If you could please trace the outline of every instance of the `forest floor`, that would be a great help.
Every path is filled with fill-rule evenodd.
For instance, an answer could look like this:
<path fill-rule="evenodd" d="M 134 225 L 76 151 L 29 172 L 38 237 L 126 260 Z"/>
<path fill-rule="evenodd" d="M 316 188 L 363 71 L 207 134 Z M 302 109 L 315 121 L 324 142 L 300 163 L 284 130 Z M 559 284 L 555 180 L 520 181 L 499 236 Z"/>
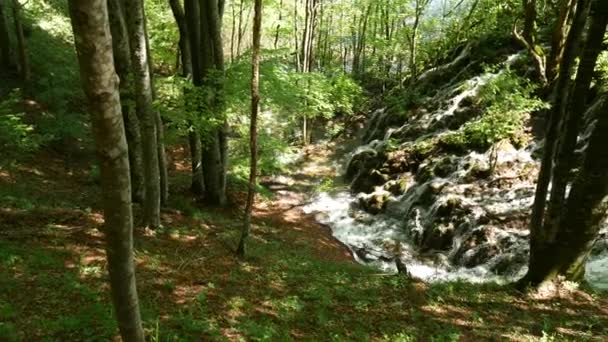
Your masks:
<path fill-rule="evenodd" d="M 302 211 L 302 207 L 324 180 L 334 177 L 326 148 L 312 146 L 290 174 L 261 180 L 275 194 L 258 202 L 246 261 L 233 256 L 241 225 L 242 193 L 233 190 L 233 206 L 221 210 L 205 207 L 188 195 L 188 173 L 183 151 L 175 150 L 170 204 L 162 212 L 163 228 L 155 231 L 138 229 L 135 233 L 138 286 L 145 328 L 151 341 L 264 341 L 310 340 L 314 341 L 461 341 L 608 340 L 608 299 L 606 295 L 565 285 L 546 293 L 523 294 L 494 284 L 477 285 L 460 282 L 426 284 L 395 275 L 387 275 L 355 263 L 347 248 L 334 239 L 328 230 Z M 99 209 L 99 187 L 90 160 L 67 166 L 58 154 L 46 153 L 28 161 L 0 168 L 0 341 L 98 341 L 119 340 L 109 298 L 103 235 L 100 231 L 103 219 Z"/>

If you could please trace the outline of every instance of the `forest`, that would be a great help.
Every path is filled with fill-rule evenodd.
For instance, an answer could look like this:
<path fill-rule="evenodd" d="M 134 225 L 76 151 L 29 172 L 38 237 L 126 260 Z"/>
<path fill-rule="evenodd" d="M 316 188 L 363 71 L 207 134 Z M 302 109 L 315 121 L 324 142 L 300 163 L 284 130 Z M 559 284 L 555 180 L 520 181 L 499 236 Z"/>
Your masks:
<path fill-rule="evenodd" d="M 0 0 L 0 341 L 607 341 L 608 331 L 608 1 L 595 0 Z"/>

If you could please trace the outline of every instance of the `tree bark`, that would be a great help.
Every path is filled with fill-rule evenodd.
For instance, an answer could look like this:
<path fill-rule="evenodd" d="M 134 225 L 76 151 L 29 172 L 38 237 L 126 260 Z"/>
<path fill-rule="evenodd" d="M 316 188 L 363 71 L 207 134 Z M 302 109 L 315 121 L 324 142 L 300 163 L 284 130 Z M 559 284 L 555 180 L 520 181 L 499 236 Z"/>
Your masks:
<path fill-rule="evenodd" d="M 160 226 L 160 215 L 161 193 L 158 143 L 157 138 L 157 119 L 152 107 L 153 96 L 147 44 L 143 4 L 142 0 L 125 0 L 125 9 L 127 14 L 127 25 L 129 33 L 131 56 L 135 87 L 136 109 L 141 124 L 142 136 L 144 170 L 146 194 L 143 209 L 143 225 L 154 228 Z"/>
<path fill-rule="evenodd" d="M 579 281 L 584 277 L 585 263 L 595 240 L 597 239 L 601 222 L 608 208 L 608 179 L 606 175 L 608 171 L 608 136 L 606 132 L 608 128 L 608 101 L 604 99 L 599 118 L 590 139 L 582 168 L 574 182 L 559 224 L 555 239 L 544 245 L 538 253 L 534 263 L 531 263 L 524 284 L 533 285 L 538 285 L 562 275 L 568 280 Z"/>
<path fill-rule="evenodd" d="M 129 161 L 118 87 L 118 80 L 114 67 L 112 41 L 110 33 L 106 0 L 92 0 L 86 1 L 70 0 L 69 5 L 80 67 L 82 83 L 89 102 L 93 129 L 101 174 L 101 183 L 103 192 L 104 226 L 112 299 L 122 339 L 127 342 L 144 342 L 144 335 L 140 315 L 133 256 L 133 221 L 131 203 Z"/>
<path fill-rule="evenodd" d="M 12 66 L 11 55 L 11 50 L 12 52 L 7 23 L 5 17 L 5 12 L 6 4 L 5 0 L 0 0 L 0 65 L 3 69 L 10 70 Z"/>
<path fill-rule="evenodd" d="M 215 93 L 206 99 L 208 108 L 216 115 L 222 118 L 223 104 L 221 97 L 221 86 L 224 68 L 224 59 L 222 46 L 220 13 L 218 3 L 213 0 L 201 3 L 201 69 L 205 86 L 213 88 Z M 206 134 L 203 138 L 203 173 L 205 182 L 206 200 L 209 204 L 222 206 L 226 204 L 227 141 L 226 136 L 226 119 L 220 118 L 223 122 L 214 127 L 209 127 Z"/>
<path fill-rule="evenodd" d="M 142 147 L 140 124 L 133 107 L 130 103 L 134 103 L 133 91 L 134 91 L 130 73 L 131 61 L 128 33 L 124 16 L 124 9 L 120 0 L 108 0 L 108 8 L 112 38 L 115 69 L 120 80 L 120 92 L 122 107 L 122 114 L 125 125 L 126 135 L 129 151 L 129 157 L 131 178 L 132 198 L 134 202 L 143 203 L 145 196 Z"/>
<path fill-rule="evenodd" d="M 260 96 L 259 83 L 261 26 L 262 22 L 262 0 L 255 0 L 254 9 L 253 41 L 252 58 L 251 100 L 250 137 L 250 171 L 248 192 L 244 223 L 240 240 L 237 251 L 237 254 L 243 258 L 245 255 L 245 246 L 247 238 L 250 234 L 251 220 L 255 197 L 255 193 L 257 170 L 257 119 L 259 110 Z"/>
<path fill-rule="evenodd" d="M 28 82 L 31 77 L 31 73 L 28 55 L 27 52 L 26 42 L 20 15 L 21 6 L 17 0 L 13 0 L 13 18 L 15 30 L 15 34 L 17 42 L 17 49 L 19 65 L 19 74 L 21 78 L 24 82 Z"/>
<path fill-rule="evenodd" d="M 561 3 L 558 19 L 553 30 L 551 49 L 549 56 L 546 62 L 546 77 L 549 84 L 553 83 L 559 72 L 559 67 L 564 51 L 566 39 L 571 26 L 572 18 L 576 8 L 577 2 L 576 0 L 562 0 Z"/>
<path fill-rule="evenodd" d="M 551 172 L 553 165 L 553 157 L 558 134 L 559 123 L 562 118 L 569 99 L 568 92 L 571 81 L 572 69 L 589 10 L 589 0 L 580 0 L 575 16 L 573 24 L 567 39 L 564 54 L 560 68 L 560 72 L 553 97 L 554 101 L 553 107 L 549 112 L 548 121 L 545 138 L 545 144 L 532 211 L 530 226 L 530 269 L 543 258 L 543 247 L 546 241 L 554 240 L 551 233 L 543 231 L 543 225 L 548 187 L 551 180 Z M 529 277 L 527 276 L 521 281 L 526 282 Z"/>
<path fill-rule="evenodd" d="M 189 34 L 188 27 L 186 19 L 184 10 L 181 5 L 180 0 L 169 0 L 170 5 L 179 31 L 179 43 L 180 53 L 182 68 L 182 77 L 188 77 L 192 75 L 192 58 Z"/>
<path fill-rule="evenodd" d="M 191 155 L 191 162 L 192 166 L 191 169 L 192 175 L 191 190 L 194 194 L 198 196 L 203 195 L 204 191 L 205 191 L 203 174 L 202 167 L 202 148 L 201 139 L 200 135 L 196 129 L 193 129 L 189 134 L 189 143 Z"/>
<path fill-rule="evenodd" d="M 581 60 L 579 64 L 574 87 L 565 114 L 562 120 L 562 126 L 560 135 L 561 139 L 557 145 L 552 177 L 551 197 L 548 207 L 548 215 L 543 230 L 547 232 L 554 231 L 559 223 L 559 219 L 565 203 L 566 187 L 569 181 L 568 176 L 574 165 L 574 154 L 583 116 L 583 110 L 586 106 L 587 98 L 597 60 L 602 48 L 602 43 L 608 22 L 608 10 L 596 6 L 590 16 L 591 25 L 587 35 L 587 40 L 583 49 Z"/>

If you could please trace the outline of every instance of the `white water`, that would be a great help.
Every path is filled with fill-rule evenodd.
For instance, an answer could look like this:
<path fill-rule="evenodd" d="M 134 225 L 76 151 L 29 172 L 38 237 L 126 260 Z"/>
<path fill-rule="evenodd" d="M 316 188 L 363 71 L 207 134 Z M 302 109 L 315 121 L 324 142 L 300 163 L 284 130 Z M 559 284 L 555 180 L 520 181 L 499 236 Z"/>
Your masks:
<path fill-rule="evenodd" d="M 485 154 L 472 152 L 464 156 L 450 156 L 454 170 L 444 177 L 434 177 L 421 183 L 413 180 L 413 175 L 406 175 L 410 184 L 403 195 L 394 196 L 379 186 L 372 195 L 352 195 L 347 191 L 319 194 L 303 211 L 314 214 L 317 220 L 331 228 L 334 236 L 349 247 L 359 262 L 372 265 L 386 272 L 396 272 L 395 257 L 400 258 L 412 276 L 428 281 L 466 280 L 472 282 L 506 282 L 520 278 L 527 271 L 528 233 L 525 222 L 534 198 L 536 173 L 539 163 L 532 158 L 532 152 L 538 147 L 534 144 L 519 150 L 507 143 L 500 143 Z M 429 129 L 436 122 L 459 111 L 464 99 L 477 95 L 481 87 L 504 71 L 487 73 L 464 82 L 453 91 L 445 106 L 431 113 L 425 113 L 397 129 L 387 129 L 382 140 L 375 140 L 353 152 L 351 157 L 361 153 L 376 153 L 394 132 L 406 129 L 413 124 Z M 597 288 L 608 289 L 608 242 L 605 249 L 591 257 L 586 270 L 587 280 Z M 451 247 L 419 253 L 420 242 L 425 233 L 438 227 L 453 232 Z M 372 215 L 358 208 L 358 202 L 373 195 L 387 197 L 385 213 Z M 471 177 L 474 169 L 487 169 L 495 161 L 495 172 L 488 178 Z M 379 128 L 378 122 L 388 113 L 381 110 L 375 112 L 371 128 L 374 134 Z M 450 203 L 457 203 L 458 214 L 439 214 Z M 430 167 L 445 155 L 440 155 L 438 159 L 428 158 L 418 169 Z M 509 66 L 520 56 L 516 54 L 509 57 L 502 65 Z M 440 129 L 423 136 L 445 134 Z M 422 139 L 418 136 L 411 141 Z"/>

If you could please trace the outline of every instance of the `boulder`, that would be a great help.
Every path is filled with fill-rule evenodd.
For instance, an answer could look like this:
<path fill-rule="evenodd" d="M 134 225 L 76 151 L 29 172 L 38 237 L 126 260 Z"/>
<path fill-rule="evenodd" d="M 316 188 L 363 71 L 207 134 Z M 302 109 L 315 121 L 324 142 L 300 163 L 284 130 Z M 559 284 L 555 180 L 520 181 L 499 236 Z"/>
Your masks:
<path fill-rule="evenodd" d="M 383 188 L 384 190 L 389 192 L 394 195 L 397 196 L 404 194 L 407 189 L 408 185 L 408 179 L 404 177 L 402 177 L 395 180 L 391 180 L 384 184 Z"/>
<path fill-rule="evenodd" d="M 352 182 L 350 186 L 352 193 L 370 193 L 374 191 L 375 187 L 381 185 L 385 183 L 389 180 L 389 176 L 384 174 L 377 170 L 366 171 L 368 172 L 363 171 L 359 172 Z"/>
<path fill-rule="evenodd" d="M 390 194 L 387 192 L 376 192 L 369 195 L 359 196 L 359 204 L 361 208 L 370 213 L 374 215 L 381 213 L 386 208 L 387 200 Z"/>

